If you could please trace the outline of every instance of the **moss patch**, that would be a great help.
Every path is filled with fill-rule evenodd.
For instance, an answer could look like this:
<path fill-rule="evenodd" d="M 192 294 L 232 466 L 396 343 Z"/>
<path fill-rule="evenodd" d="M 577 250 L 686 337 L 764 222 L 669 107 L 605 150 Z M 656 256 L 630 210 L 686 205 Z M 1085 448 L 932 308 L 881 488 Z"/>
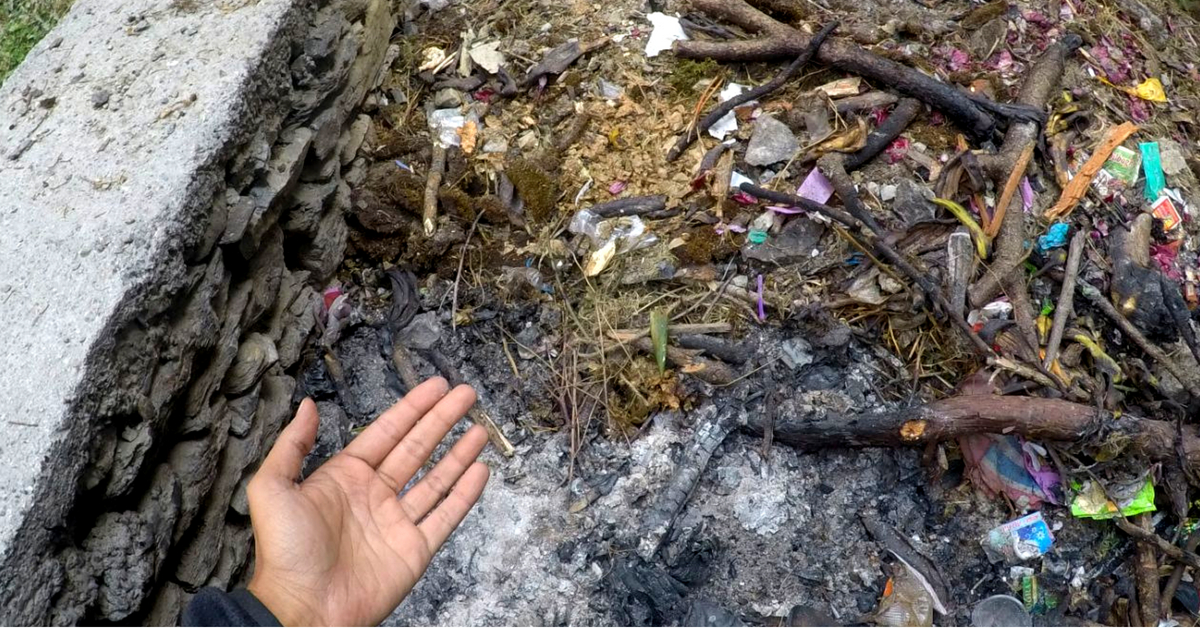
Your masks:
<path fill-rule="evenodd" d="M 506 166 L 506 173 L 524 202 L 526 215 L 532 224 L 543 223 L 551 217 L 558 197 L 558 186 L 554 177 L 544 169 L 529 159 L 518 158 Z"/>
<path fill-rule="evenodd" d="M 0 83 L 2 83 L 21 62 L 31 50 L 70 8 L 72 0 L 16 0 L 12 2 L 0 2 Z"/>

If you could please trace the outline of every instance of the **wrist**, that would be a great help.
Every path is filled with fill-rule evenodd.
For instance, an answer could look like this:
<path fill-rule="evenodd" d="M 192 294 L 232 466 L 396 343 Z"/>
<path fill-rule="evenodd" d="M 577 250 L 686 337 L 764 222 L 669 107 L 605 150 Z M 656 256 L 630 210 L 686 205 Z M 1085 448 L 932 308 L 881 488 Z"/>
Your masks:
<path fill-rule="evenodd" d="M 307 598 L 300 592 L 292 590 L 256 573 L 246 588 L 256 598 L 272 613 L 282 626 L 307 626 L 328 625 L 317 609 L 310 602 L 311 598 Z"/>

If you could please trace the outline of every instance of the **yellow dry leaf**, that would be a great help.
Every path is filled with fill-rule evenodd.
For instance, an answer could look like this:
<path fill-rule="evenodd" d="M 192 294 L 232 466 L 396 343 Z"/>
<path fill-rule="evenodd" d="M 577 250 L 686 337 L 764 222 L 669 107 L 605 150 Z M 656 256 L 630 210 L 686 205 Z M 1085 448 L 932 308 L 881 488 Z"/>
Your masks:
<path fill-rule="evenodd" d="M 468 120 L 463 126 L 456 130 L 457 135 L 459 136 L 462 150 L 464 154 L 469 154 L 473 153 L 477 142 L 478 128 L 474 120 Z"/>

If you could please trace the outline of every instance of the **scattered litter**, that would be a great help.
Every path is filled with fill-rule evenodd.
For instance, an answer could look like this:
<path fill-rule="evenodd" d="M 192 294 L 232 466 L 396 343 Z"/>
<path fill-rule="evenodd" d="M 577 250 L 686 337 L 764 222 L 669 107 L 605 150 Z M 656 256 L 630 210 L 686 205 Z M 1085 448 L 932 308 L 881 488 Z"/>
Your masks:
<path fill-rule="evenodd" d="M 429 116 L 429 128 L 436 136 L 439 143 L 444 146 L 458 146 L 462 143 L 459 131 L 466 123 L 468 119 L 456 108 L 451 109 L 439 109 L 432 112 Z"/>
<path fill-rule="evenodd" d="M 1154 500 L 1155 492 L 1152 478 L 1148 474 L 1128 482 L 1119 482 L 1113 481 L 1103 485 L 1093 480 L 1087 480 L 1082 483 L 1070 505 L 1072 516 L 1100 520 L 1113 518 L 1119 514 L 1126 517 L 1155 510 Z"/>
<path fill-rule="evenodd" d="M 1029 181 L 1028 177 L 1022 177 L 1020 184 L 1020 192 L 1022 196 L 1023 211 L 1027 213 L 1031 211 L 1034 205 L 1035 199 L 1035 193 Z"/>
<path fill-rule="evenodd" d="M 1178 227 L 1182 222 L 1182 218 L 1171 198 L 1166 195 L 1162 195 L 1151 205 L 1151 212 L 1153 216 L 1163 222 L 1163 227 L 1165 231 L 1172 231 Z"/>
<path fill-rule="evenodd" d="M 1032 619 L 1021 600 L 1009 595 L 993 595 L 977 603 L 971 612 L 971 626 L 978 627 L 997 627 L 1012 626 L 1023 627 L 1032 626 Z"/>
<path fill-rule="evenodd" d="M 670 50 L 675 41 L 687 41 L 688 37 L 683 28 L 678 17 L 669 16 L 659 12 L 654 12 L 646 16 L 653 26 L 645 48 L 646 57 L 655 57 L 664 51 Z"/>
<path fill-rule="evenodd" d="M 659 240 L 655 235 L 646 233 L 645 225 L 639 216 L 622 216 L 604 219 L 587 208 L 574 214 L 568 228 L 573 233 L 586 235 L 596 247 L 585 266 L 585 275 L 589 277 L 595 276 L 602 272 L 616 255 L 652 245 Z"/>
<path fill-rule="evenodd" d="M 447 56 L 445 50 L 437 47 L 430 47 L 423 51 L 422 56 L 422 63 L 418 68 L 419 71 L 433 71 L 447 61 Z"/>
<path fill-rule="evenodd" d="M 1142 157 L 1138 152 L 1123 146 L 1117 146 L 1103 167 L 1103 171 L 1109 174 L 1114 179 L 1121 182 L 1126 186 L 1132 186 L 1137 180 Z"/>
<path fill-rule="evenodd" d="M 877 610 L 874 615 L 876 624 L 880 626 L 898 627 L 903 626 L 933 626 L 933 602 L 932 597 L 915 574 L 906 567 L 900 570 L 887 581 Z"/>
<path fill-rule="evenodd" d="M 1038 251 L 1043 254 L 1051 249 L 1066 246 L 1068 238 L 1069 229 L 1069 225 L 1063 222 L 1059 222 L 1050 226 L 1046 234 L 1038 237 Z"/>
<path fill-rule="evenodd" d="M 795 370 L 813 363 L 815 359 L 812 353 L 812 347 L 804 338 L 794 337 L 786 340 L 780 344 L 781 354 L 781 358 L 788 367 Z"/>
<path fill-rule="evenodd" d="M 627 182 L 618 180 L 610 184 L 607 189 L 610 195 L 617 195 L 626 189 L 628 185 Z"/>
<path fill-rule="evenodd" d="M 1081 201 L 1090 184 L 1114 150 L 1139 128 L 1130 122 L 1125 122 L 1109 130 L 1102 142 L 1080 170 L 1069 182 L 1058 202 L 1044 214 L 1047 219 L 1058 219 L 1069 215 Z"/>
<path fill-rule="evenodd" d="M 1045 469 L 1037 462 L 1035 453 L 1028 450 L 1019 438 L 1011 435 L 976 434 L 959 438 L 967 468 L 967 474 L 976 486 L 992 494 L 1004 494 L 1020 508 L 1038 508 L 1044 500 L 1053 503 L 1058 500 L 1052 492 L 1048 493 L 1042 485 L 1053 486 L 1058 484 L 1057 474 Z M 1031 469 L 1046 477 L 1037 478 Z M 994 320 L 1000 317 L 992 316 L 988 320 Z M 1008 312 L 1012 307 L 1009 302 Z"/>
<path fill-rule="evenodd" d="M 603 79 L 599 79 L 597 83 L 598 90 L 601 97 L 607 100 L 619 100 L 623 95 L 624 91 L 621 86 Z"/>
<path fill-rule="evenodd" d="M 892 184 L 889 184 L 880 186 L 879 193 L 880 200 L 884 202 L 890 202 L 896 198 L 897 186 Z"/>
<path fill-rule="evenodd" d="M 411 173 L 414 172 L 412 167 L 399 160 L 394 160 L 394 162 L 398 167 Z"/>
<path fill-rule="evenodd" d="M 1139 144 L 1145 173 L 1145 181 L 1144 196 L 1147 201 L 1152 202 L 1159 198 L 1165 185 L 1165 180 L 1161 162 L 1158 143 L 1154 142 L 1147 142 Z"/>
<path fill-rule="evenodd" d="M 505 56 L 499 50 L 500 42 L 497 41 L 474 45 L 469 51 L 469 55 L 471 59 L 488 73 L 493 74 L 498 73 L 501 67 L 506 61 Z"/>
<path fill-rule="evenodd" d="M 805 178 L 797 191 L 797 196 L 819 203 L 824 204 L 833 196 L 834 190 L 832 184 L 818 168 L 813 168 Z"/>
<path fill-rule="evenodd" d="M 817 87 L 815 91 L 820 92 L 830 98 L 839 98 L 857 95 L 861 92 L 862 77 L 854 76 L 856 77 L 844 78 L 830 82 Z"/>
<path fill-rule="evenodd" d="M 733 171 L 730 178 L 730 188 L 735 190 L 740 188 L 741 184 L 745 183 L 749 183 L 753 184 L 753 180 L 739 172 Z"/>
<path fill-rule="evenodd" d="M 989 561 L 996 563 L 1001 562 L 1014 563 L 1040 557 L 1048 551 L 1055 540 L 1040 511 L 1038 511 L 1006 523 L 990 530 L 981 542 Z"/>
<path fill-rule="evenodd" d="M 708 132 L 711 136 L 719 140 L 724 140 L 727 135 L 737 130 L 738 126 L 736 114 L 736 110 L 727 113 L 711 126 L 709 127 Z M 741 94 L 745 91 L 747 86 L 731 82 L 724 87 L 719 94 L 720 100 L 723 102 Z"/>

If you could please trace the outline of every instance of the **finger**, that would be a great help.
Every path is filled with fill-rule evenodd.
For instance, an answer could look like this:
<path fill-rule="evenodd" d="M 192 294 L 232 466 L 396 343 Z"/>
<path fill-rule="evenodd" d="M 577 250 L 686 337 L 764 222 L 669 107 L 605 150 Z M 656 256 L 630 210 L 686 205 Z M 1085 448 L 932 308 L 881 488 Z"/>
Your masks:
<path fill-rule="evenodd" d="M 458 526 L 480 497 L 487 482 L 490 470 L 484 463 L 475 462 L 467 470 L 455 485 L 449 495 L 418 526 L 425 538 L 430 552 L 435 553 Z"/>
<path fill-rule="evenodd" d="M 449 387 L 445 379 L 436 377 L 425 381 L 416 387 L 390 408 L 384 412 L 342 451 L 346 454 L 361 459 L 373 467 L 377 467 L 384 459 L 408 433 L 413 425 L 445 396 Z"/>
<path fill-rule="evenodd" d="M 476 401 L 475 391 L 466 385 L 460 385 L 445 396 L 430 411 L 425 414 L 399 443 L 386 456 L 378 467 L 378 473 L 398 493 L 429 458 L 435 448 L 457 421 L 461 419 Z"/>
<path fill-rule="evenodd" d="M 261 465 L 255 477 L 271 480 L 284 480 L 294 482 L 299 477 L 304 459 L 311 450 L 316 438 L 319 422 L 317 407 L 311 398 L 306 398 L 301 403 L 293 420 L 283 429 Z"/>
<path fill-rule="evenodd" d="M 470 428 L 441 460 L 435 465 L 433 469 L 400 499 L 401 505 L 410 519 L 414 522 L 420 521 L 452 488 L 465 471 L 477 458 L 488 442 L 487 430 L 476 424 Z"/>

